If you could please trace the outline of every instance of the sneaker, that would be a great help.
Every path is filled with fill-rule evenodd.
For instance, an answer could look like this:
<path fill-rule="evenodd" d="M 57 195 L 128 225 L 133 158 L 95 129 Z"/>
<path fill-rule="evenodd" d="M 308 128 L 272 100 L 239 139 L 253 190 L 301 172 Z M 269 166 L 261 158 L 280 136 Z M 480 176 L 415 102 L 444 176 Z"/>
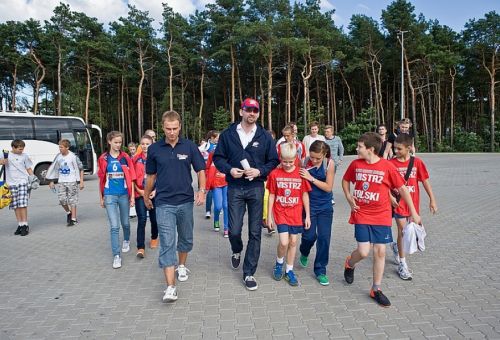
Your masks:
<path fill-rule="evenodd" d="M 268 234 L 272 234 L 271 235 L 276 233 L 276 231 L 273 227 L 273 229 L 270 229 L 268 232 Z"/>
<path fill-rule="evenodd" d="M 344 276 L 345 280 L 348 284 L 352 284 L 354 280 L 354 270 L 355 268 L 349 266 L 349 262 L 348 261 L 350 260 L 351 256 L 347 256 L 345 261 L 344 268 Z"/>
<path fill-rule="evenodd" d="M 66 222 L 68 226 L 71 221 L 71 215 L 72 217 L 71 213 L 72 212 L 68 213 L 67 212 Z"/>
<path fill-rule="evenodd" d="M 302 267 L 305 268 L 308 266 L 308 257 L 301 254 L 299 258 L 299 262 Z"/>
<path fill-rule="evenodd" d="M 293 270 L 291 270 L 286 273 L 285 272 L 284 279 L 292 286 L 298 286 L 298 282 L 297 278 L 294 273 Z"/>
<path fill-rule="evenodd" d="M 78 221 L 73 219 L 71 219 L 69 223 L 66 225 L 69 227 L 74 226 L 78 224 Z"/>
<path fill-rule="evenodd" d="M 406 263 L 400 263 L 398 267 L 398 273 L 401 279 L 406 280 L 412 280 L 412 273 L 409 269 Z"/>
<path fill-rule="evenodd" d="M 255 278 L 252 276 L 246 276 L 244 280 L 245 286 L 248 290 L 253 291 L 253 290 L 257 290 L 258 286 L 258 285 Z"/>
<path fill-rule="evenodd" d="M 130 241 L 124 240 L 122 246 L 122 252 L 125 253 L 129 252 L 130 250 Z"/>
<path fill-rule="evenodd" d="M 394 262 L 399 265 L 400 261 L 399 260 L 399 253 L 398 249 L 397 242 L 392 242 L 390 246 L 393 253 Z"/>
<path fill-rule="evenodd" d="M 20 236 L 25 236 L 29 234 L 29 227 L 28 225 L 24 225 L 23 227 L 22 225 L 20 232 Z"/>
<path fill-rule="evenodd" d="M 316 277 L 321 286 L 328 286 L 329 284 L 329 279 L 327 275 L 325 274 L 321 274 Z"/>
<path fill-rule="evenodd" d="M 389 307 L 391 304 L 388 298 L 384 295 L 380 289 L 379 288 L 376 292 L 371 289 L 370 292 L 370 297 L 376 301 L 377 303 L 383 307 Z"/>
<path fill-rule="evenodd" d="M 157 248 L 158 246 L 158 239 L 151 239 L 150 244 L 150 248 L 153 249 Z"/>
<path fill-rule="evenodd" d="M 187 281 L 188 277 L 188 272 L 190 272 L 189 268 L 188 270 L 184 265 L 178 265 L 178 266 L 176 269 L 178 276 L 178 280 L 182 282 L 183 282 Z"/>
<path fill-rule="evenodd" d="M 210 219 L 211 215 L 211 212 L 209 211 L 207 211 L 205 215 L 205 219 Z"/>
<path fill-rule="evenodd" d="M 165 302 L 175 302 L 178 298 L 177 291 L 175 286 L 168 286 L 166 290 L 164 291 L 164 295 L 162 299 L 164 303 Z"/>
<path fill-rule="evenodd" d="M 145 257 L 145 250 L 143 249 L 138 249 L 136 255 L 137 257 L 142 259 L 143 258 Z"/>
<path fill-rule="evenodd" d="M 120 255 L 115 255 L 114 257 L 113 264 L 113 268 L 116 269 L 120 268 L 122 265 L 122 261 Z"/>
<path fill-rule="evenodd" d="M 241 260 L 240 255 L 242 254 L 238 253 L 233 253 L 231 257 L 231 265 L 234 270 L 238 269 L 240 265 Z"/>
<path fill-rule="evenodd" d="M 19 224 L 14 234 L 15 235 L 19 235 L 21 234 L 22 226 L 19 226 Z"/>
<path fill-rule="evenodd" d="M 276 262 L 274 267 L 273 274 L 273 278 L 278 281 L 280 281 L 283 277 L 283 263 L 279 264 L 281 263 Z"/>
<path fill-rule="evenodd" d="M 224 238 L 228 238 L 229 237 L 228 230 L 224 230 Z"/>
<path fill-rule="evenodd" d="M 214 224 L 213 229 L 215 232 L 219 232 L 220 228 L 219 225 L 219 221 L 214 221 Z"/>

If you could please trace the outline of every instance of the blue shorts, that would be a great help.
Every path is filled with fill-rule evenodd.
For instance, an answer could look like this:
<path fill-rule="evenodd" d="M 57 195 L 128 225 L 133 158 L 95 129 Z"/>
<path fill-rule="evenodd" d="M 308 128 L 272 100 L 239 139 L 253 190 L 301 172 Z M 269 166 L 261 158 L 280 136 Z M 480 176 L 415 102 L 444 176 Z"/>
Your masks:
<path fill-rule="evenodd" d="M 375 225 L 359 224 L 355 224 L 355 238 L 357 242 L 368 242 L 372 244 L 385 244 L 393 242 L 391 227 L 389 226 Z"/>
<path fill-rule="evenodd" d="M 303 226 L 292 226 L 285 224 L 279 224 L 277 225 L 278 233 L 287 233 L 295 235 L 296 234 L 302 234 L 304 229 Z"/>
<path fill-rule="evenodd" d="M 392 216 L 393 218 L 398 219 L 405 219 L 409 217 L 410 216 L 405 216 L 398 214 L 394 212 L 393 211 Z"/>

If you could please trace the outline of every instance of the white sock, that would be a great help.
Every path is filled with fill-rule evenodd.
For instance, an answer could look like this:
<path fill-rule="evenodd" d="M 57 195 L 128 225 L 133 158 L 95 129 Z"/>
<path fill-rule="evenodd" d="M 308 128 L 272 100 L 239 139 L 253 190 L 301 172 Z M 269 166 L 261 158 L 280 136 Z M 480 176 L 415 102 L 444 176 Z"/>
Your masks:
<path fill-rule="evenodd" d="M 286 267 L 286 273 L 287 273 L 292 270 L 293 270 L 293 265 L 291 265 L 287 264 Z"/>
<path fill-rule="evenodd" d="M 21 225 L 26 225 L 24 226 L 28 225 L 28 222 L 27 221 L 23 221 L 22 220 Z"/>
<path fill-rule="evenodd" d="M 278 264 L 283 264 L 284 262 L 284 257 L 280 258 L 278 256 L 276 260 Z"/>
<path fill-rule="evenodd" d="M 400 257 L 399 259 L 400 263 L 401 263 L 406 266 L 406 264 L 407 266 L 406 261 L 404 257 L 402 258 Z"/>

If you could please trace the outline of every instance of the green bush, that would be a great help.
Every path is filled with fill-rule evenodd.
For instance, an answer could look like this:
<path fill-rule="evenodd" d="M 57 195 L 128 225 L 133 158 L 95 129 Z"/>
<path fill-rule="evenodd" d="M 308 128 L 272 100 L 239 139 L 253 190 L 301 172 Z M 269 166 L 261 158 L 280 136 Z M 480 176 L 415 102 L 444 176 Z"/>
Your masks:
<path fill-rule="evenodd" d="M 460 152 L 480 152 L 484 151 L 485 144 L 483 138 L 474 132 L 457 131 L 455 135 L 454 143 L 454 147 L 455 151 Z"/>
<path fill-rule="evenodd" d="M 370 132 L 374 131 L 376 126 L 374 120 L 374 115 L 372 109 L 366 109 L 357 115 L 355 121 L 347 124 L 346 127 L 339 132 L 339 135 L 342 139 L 345 150 L 345 154 L 356 154 L 356 147 L 358 138 L 365 132 Z"/>

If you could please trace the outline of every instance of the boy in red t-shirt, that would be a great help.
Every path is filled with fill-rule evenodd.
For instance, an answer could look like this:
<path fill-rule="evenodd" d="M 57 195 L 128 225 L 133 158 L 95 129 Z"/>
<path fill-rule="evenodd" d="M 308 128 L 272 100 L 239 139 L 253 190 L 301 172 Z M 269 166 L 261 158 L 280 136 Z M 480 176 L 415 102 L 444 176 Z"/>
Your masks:
<path fill-rule="evenodd" d="M 267 188 L 269 191 L 268 214 L 267 221 L 269 228 L 273 228 L 273 221 L 277 228 L 279 235 L 279 243 L 277 249 L 277 258 L 274 270 L 273 275 L 276 280 L 280 280 L 284 277 L 292 286 L 298 286 L 298 281 L 293 271 L 293 266 L 295 258 L 298 234 L 303 233 L 303 228 L 309 229 L 311 224 L 310 218 L 309 199 L 308 192 L 312 190 L 309 182 L 300 176 L 299 167 L 295 165 L 297 157 L 297 149 L 295 145 L 290 143 L 285 143 L 281 149 L 281 166 L 273 170 L 268 177 Z M 285 253 L 287 258 L 285 274 L 283 276 L 283 268 Z M 305 211 L 305 218 L 303 221 L 303 211 Z"/>
<path fill-rule="evenodd" d="M 391 188 L 397 189 L 403 200 L 407 203 L 414 221 L 420 225 L 421 220 L 413 205 L 409 192 L 397 170 L 390 162 L 377 156 L 383 141 L 379 135 L 371 131 L 362 135 L 358 140 L 356 151 L 359 157 L 350 164 L 343 178 L 342 187 L 346 198 L 351 207 L 350 223 L 355 225 L 355 236 L 357 243 L 357 248 L 346 258 L 344 266 L 344 277 L 347 283 L 351 285 L 354 280 L 354 273 L 355 265 L 369 255 L 370 249 L 373 245 L 373 283 L 369 295 L 380 305 L 386 307 L 390 306 L 390 301 L 382 292 L 380 287 L 384 271 L 386 244 L 392 242 L 392 235 L 391 231 L 392 217 L 391 201 L 389 197 Z M 350 182 L 354 183 L 354 189 L 351 195 L 350 188 Z"/>
<path fill-rule="evenodd" d="M 398 229 L 397 243 L 393 242 L 391 245 L 398 268 L 398 274 L 402 280 L 412 280 L 412 274 L 407 265 L 403 248 L 403 229 L 410 215 L 410 211 L 408 205 L 403 201 L 398 202 L 395 197 L 391 195 L 391 199 L 394 210 L 393 215 L 396 221 Z M 419 182 L 422 182 L 425 190 L 429 196 L 430 202 L 429 207 L 432 214 L 436 213 L 438 209 L 434 195 L 429 180 L 429 175 L 425 165 L 420 158 L 415 157 L 413 166 L 408 179 L 405 184 L 409 191 L 415 210 L 419 213 Z M 407 134 L 399 134 L 395 140 L 395 157 L 389 161 L 395 166 L 403 178 L 406 174 L 410 163 L 411 150 L 413 143 L 413 138 Z"/>

